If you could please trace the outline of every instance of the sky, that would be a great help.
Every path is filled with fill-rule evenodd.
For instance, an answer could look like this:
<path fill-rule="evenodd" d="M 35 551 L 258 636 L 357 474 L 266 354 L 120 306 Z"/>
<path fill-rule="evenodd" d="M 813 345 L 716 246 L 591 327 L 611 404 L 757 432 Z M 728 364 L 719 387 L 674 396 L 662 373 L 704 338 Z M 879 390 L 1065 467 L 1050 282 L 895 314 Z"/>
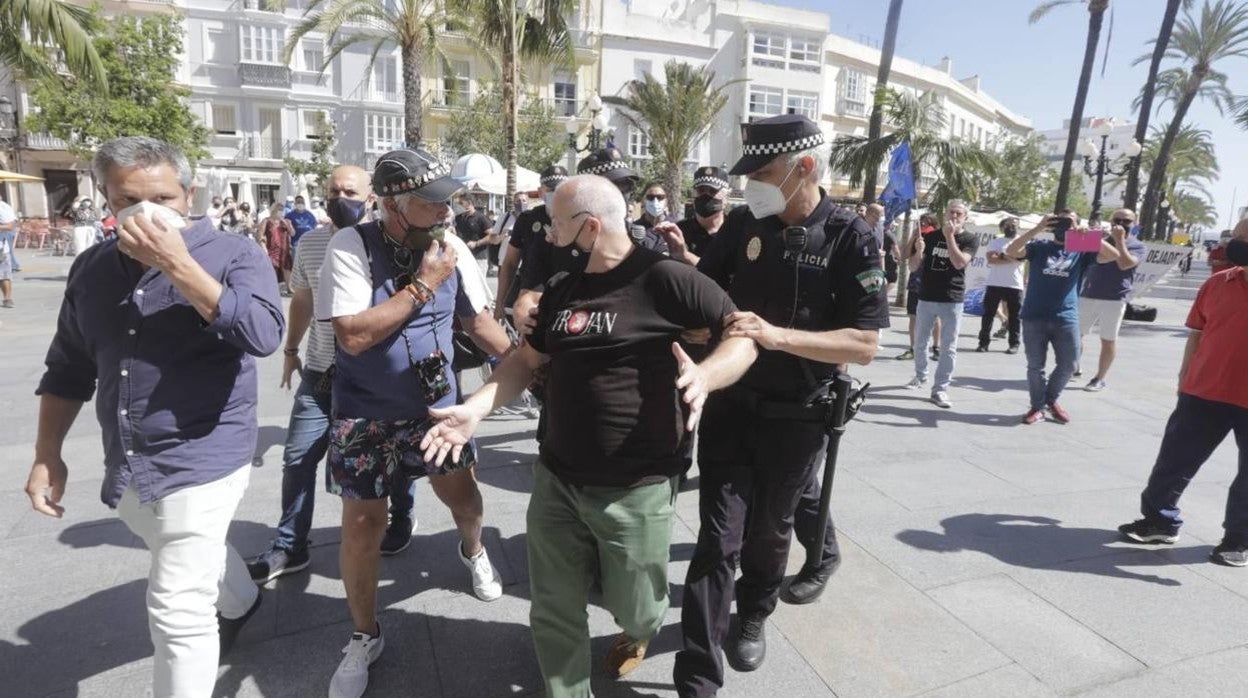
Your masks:
<path fill-rule="evenodd" d="M 1027 16 L 1041 0 L 905 0 L 900 19 L 896 55 L 931 66 L 947 55 L 952 58 L 955 77 L 981 76 L 981 89 L 1018 114 L 1030 118 L 1036 131 L 1059 128 L 1070 115 L 1085 45 L 1088 14 L 1082 5 L 1058 6 L 1036 25 L 1028 25 Z M 1084 116 L 1110 116 L 1135 122 L 1131 105 L 1147 75 L 1148 63 L 1132 66 L 1134 59 L 1152 50 L 1145 43 L 1156 37 L 1166 0 L 1112 0 L 1113 24 L 1109 55 L 1102 78 L 1101 71 L 1110 16 L 1107 12 Z M 1238 128 L 1229 116 L 1221 116 L 1213 106 L 1196 102 L 1188 113 L 1187 122 L 1211 131 L 1222 175 L 1210 189 L 1219 215 L 1218 230 L 1227 226 L 1232 212 L 1248 204 L 1248 132 Z M 829 13 L 831 32 L 878 47 L 882 40 L 889 0 L 768 0 L 791 6 Z M 1229 85 L 1234 94 L 1248 94 L 1248 59 L 1229 59 L 1219 68 L 1231 77 Z M 1163 109 L 1160 119 L 1154 115 L 1149 124 L 1169 124 L 1170 110 Z"/>

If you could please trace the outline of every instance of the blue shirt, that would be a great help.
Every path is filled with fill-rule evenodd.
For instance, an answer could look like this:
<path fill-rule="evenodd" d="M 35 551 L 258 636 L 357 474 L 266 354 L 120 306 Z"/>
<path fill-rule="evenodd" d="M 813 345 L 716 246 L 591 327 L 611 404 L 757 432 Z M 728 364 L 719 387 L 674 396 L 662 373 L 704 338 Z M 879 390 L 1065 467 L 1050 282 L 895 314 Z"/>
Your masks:
<path fill-rule="evenodd" d="M 1078 322 L 1078 292 L 1088 268 L 1095 263 L 1097 252 L 1068 252 L 1062 244 L 1049 240 L 1035 240 L 1026 245 L 1026 258 L 1029 262 L 1029 282 L 1020 316 L 1024 320 L 1040 320 L 1059 319 L 1069 322 Z"/>
<path fill-rule="evenodd" d="M 291 240 L 292 246 L 296 245 L 299 239 L 306 233 L 316 228 L 318 224 L 315 215 L 306 209 L 302 210 L 295 209 L 285 214 L 285 218 L 291 222 L 294 229 L 294 234 Z"/>
<path fill-rule="evenodd" d="M 1135 269 L 1122 270 L 1115 261 L 1094 264 L 1088 271 L 1081 295 L 1090 299 L 1126 301 L 1132 291 Z M 1133 236 L 1124 241 L 1127 251 L 1140 262 L 1143 262 L 1149 250 L 1138 238 Z"/>
<path fill-rule="evenodd" d="M 115 239 L 95 245 L 78 257 L 70 269 L 55 334 L 45 360 L 47 369 L 36 392 L 84 402 L 94 399 L 101 428 L 106 472 L 101 491 L 101 501 L 114 508 L 127 488 L 133 484 L 142 503 L 151 503 L 181 489 L 215 481 L 252 462 L 257 434 L 257 386 L 254 356 L 267 356 L 279 347 L 284 329 L 283 312 L 271 264 L 262 249 L 246 238 L 214 231 L 210 219 L 203 217 L 182 232 L 192 258 L 223 286 L 217 319 L 208 325 L 166 276 L 154 268 L 144 271 L 137 262 L 119 252 Z"/>

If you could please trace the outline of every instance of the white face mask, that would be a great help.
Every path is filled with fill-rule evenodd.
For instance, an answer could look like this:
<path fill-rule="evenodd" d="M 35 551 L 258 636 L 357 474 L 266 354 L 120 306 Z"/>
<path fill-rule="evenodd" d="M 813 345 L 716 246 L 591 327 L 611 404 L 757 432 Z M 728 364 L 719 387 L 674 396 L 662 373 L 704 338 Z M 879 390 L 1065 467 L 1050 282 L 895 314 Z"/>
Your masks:
<path fill-rule="evenodd" d="M 543 197 L 544 205 L 549 209 L 553 202 L 554 196 L 554 192 L 544 192 Z"/>
<path fill-rule="evenodd" d="M 797 162 L 792 167 L 779 187 L 775 185 L 749 178 L 742 196 L 756 220 L 779 214 L 783 212 L 792 196 L 796 194 L 796 189 L 787 197 L 783 194 L 782 187 L 796 170 Z"/>
<path fill-rule="evenodd" d="M 187 226 L 187 222 L 180 213 L 168 207 L 147 201 L 142 201 L 134 205 L 124 208 L 116 213 L 117 227 L 123 226 L 128 219 L 140 214 L 146 216 L 150 221 L 157 222 L 170 229 L 177 230 Z"/>

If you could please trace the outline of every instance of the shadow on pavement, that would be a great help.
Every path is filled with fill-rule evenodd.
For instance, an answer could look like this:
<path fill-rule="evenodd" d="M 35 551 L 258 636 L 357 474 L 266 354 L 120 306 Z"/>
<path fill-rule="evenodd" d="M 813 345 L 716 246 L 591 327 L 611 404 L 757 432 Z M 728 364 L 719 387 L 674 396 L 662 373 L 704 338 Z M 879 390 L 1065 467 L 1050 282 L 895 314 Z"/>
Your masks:
<path fill-rule="evenodd" d="M 984 426 L 1009 427 L 1017 426 L 1020 422 L 1017 414 L 995 414 L 958 412 L 956 404 L 953 409 L 944 409 L 931 405 L 931 409 L 902 407 L 893 405 L 871 404 L 869 401 L 856 418 L 857 421 L 894 427 L 911 427 L 936 428 L 942 423 L 960 423 Z M 914 423 L 869 419 L 876 415 L 888 415 L 913 419 Z M 930 405 L 926 399 L 916 397 L 911 399 Z"/>
<path fill-rule="evenodd" d="M 940 521 L 944 533 L 911 529 L 899 532 L 896 539 L 915 548 L 936 552 L 970 551 L 983 553 L 1014 567 L 1064 571 L 1071 561 L 1081 561 L 1079 572 L 1129 579 L 1168 586 L 1181 586 L 1179 580 L 1129 571 L 1120 567 L 1121 560 L 1117 555 L 1128 550 L 1108 545 L 1122 540 L 1116 531 L 1091 528 L 1064 528 L 1059 520 L 1046 517 L 979 513 L 954 516 Z M 1178 564 L 1159 556 L 1152 556 L 1152 564 L 1163 566 Z M 1140 565 L 1137 558 L 1131 561 L 1132 566 Z"/>

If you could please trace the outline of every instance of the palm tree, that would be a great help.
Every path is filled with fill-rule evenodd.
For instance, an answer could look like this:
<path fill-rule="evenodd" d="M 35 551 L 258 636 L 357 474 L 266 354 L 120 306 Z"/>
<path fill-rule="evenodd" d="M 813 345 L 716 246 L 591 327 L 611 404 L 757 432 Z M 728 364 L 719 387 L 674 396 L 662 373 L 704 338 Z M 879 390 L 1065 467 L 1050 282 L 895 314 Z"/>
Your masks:
<path fill-rule="evenodd" d="M 1180 188 L 1184 188 L 1208 199 L 1213 199 L 1208 187 L 1218 179 L 1219 166 L 1215 152 L 1211 134 L 1208 130 L 1185 124 L 1178 132 L 1168 158 L 1164 165 L 1164 186 L 1153 214 L 1155 220 L 1161 221 L 1165 207 L 1161 205 L 1164 200 L 1175 201 L 1174 194 Z M 1141 155 L 1142 171 L 1151 173 L 1159 161 L 1160 144 L 1163 139 L 1161 129 L 1154 129 L 1154 137 Z"/>
<path fill-rule="evenodd" d="M 682 204 L 682 169 L 688 153 L 706 134 L 728 99 L 726 88 L 737 81 L 732 81 L 715 86 L 715 73 L 705 66 L 695 67 L 677 59 L 664 64 L 665 81 L 661 82 L 648 73 L 625 84 L 626 97 L 611 97 L 603 100 L 622 107 L 623 117 L 649 137 L 651 154 L 657 156 L 663 171 L 663 184 L 669 198 L 669 210 L 680 211 Z"/>
<path fill-rule="evenodd" d="M 362 44 L 371 46 L 370 59 L 365 71 L 370 74 L 379 53 L 388 45 L 396 45 L 400 50 L 404 96 L 405 140 L 408 146 L 415 147 L 423 142 L 421 78 L 424 62 L 438 56 L 438 36 L 448 28 L 460 27 L 460 23 L 448 14 L 441 0 L 309 0 L 303 19 L 296 27 L 285 47 L 284 62 L 289 62 L 301 38 L 312 32 L 322 33 L 330 38 L 330 50 L 323 64 L 322 73 L 338 55 L 351 46 Z"/>
<path fill-rule="evenodd" d="M 1234 104 L 1234 99 L 1226 86 L 1227 76 L 1213 67 L 1220 61 L 1232 57 L 1248 58 L 1248 7 L 1225 0 L 1217 0 L 1211 4 L 1206 0 L 1198 21 L 1188 11 L 1177 25 L 1165 57 L 1180 60 L 1184 65 L 1166 72 L 1175 111 L 1158 151 L 1155 166 L 1150 173 L 1140 217 L 1142 231 L 1151 233 L 1158 203 L 1166 176 L 1166 167 L 1170 154 L 1190 107 L 1199 94 L 1208 98 L 1220 112 Z"/>
<path fill-rule="evenodd" d="M 1079 134 L 1082 126 L 1083 114 L 1102 25 L 1104 14 L 1109 5 L 1109 0 L 1051 0 L 1036 7 L 1029 16 L 1029 23 L 1036 23 L 1056 7 L 1069 4 L 1086 4 L 1089 14 L 1089 21 L 1083 62 L 1070 120 L 1067 144 L 1057 190 L 1054 211 L 1059 211 L 1066 207 L 1072 173 L 1072 168 L 1079 140 Z"/>
<path fill-rule="evenodd" d="M 1187 226 L 1196 226 L 1211 227 L 1217 225 L 1217 215 L 1216 208 L 1209 199 L 1202 194 L 1194 194 L 1183 190 L 1179 190 L 1172 193 L 1169 199 L 1171 209 L 1182 223 Z"/>
<path fill-rule="evenodd" d="M 1137 142 L 1145 144 L 1162 60 L 1167 49 L 1180 6 L 1185 10 L 1190 8 L 1192 0 L 1168 0 L 1157 37 L 1153 42 L 1153 52 L 1151 56 L 1148 76 L 1143 86 L 1137 106 L 1138 115 L 1134 137 Z M 1129 167 L 1123 198 L 1123 206 L 1136 209 L 1139 195 L 1140 159 L 1136 159 Z"/>
<path fill-rule="evenodd" d="M 885 34 L 876 83 L 874 102 L 868 128 L 868 138 L 872 140 L 880 139 L 884 109 L 882 101 L 883 90 L 887 88 L 894 56 L 901 8 L 903 0 L 891 0 L 886 21 Z M 874 201 L 879 164 L 867 171 L 863 187 L 863 201 Z"/>
<path fill-rule="evenodd" d="M 572 58 L 566 18 L 576 10 L 576 0 L 546 0 L 534 8 L 528 0 L 448 0 L 449 10 L 455 15 L 466 19 L 468 37 L 480 53 L 493 63 L 493 56 L 499 56 L 506 152 L 507 182 L 506 188 L 507 200 L 513 202 L 516 186 L 518 115 L 518 90 L 521 62 L 527 60 L 550 64 L 567 64 Z"/>
<path fill-rule="evenodd" d="M 835 139 L 829 164 L 834 171 L 848 176 L 850 187 L 854 188 L 889 155 L 894 148 L 904 142 L 910 142 L 913 168 L 916 178 L 924 171 L 935 173 L 935 181 L 925 197 L 928 208 L 940 209 L 952 198 L 976 199 L 976 178 L 982 173 L 992 174 L 994 164 L 989 154 L 976 145 L 946 138 L 947 119 L 939 97 L 933 90 L 917 96 L 889 88 L 882 93 L 883 117 L 892 131 L 873 140 L 868 136 L 843 136 Z M 899 270 L 897 305 L 905 306 L 907 267 L 902 264 Z M 909 231 L 908 213 L 903 230 Z M 899 242 L 904 247 L 906 239 Z"/>
<path fill-rule="evenodd" d="M 3 0 L 0 4 L 0 65 L 10 68 L 22 77 L 33 80 L 54 77 L 57 73 L 56 62 L 48 49 L 54 50 L 72 75 L 102 91 L 107 88 L 107 78 L 103 64 L 91 39 L 97 23 L 93 10 L 73 5 L 63 0 Z"/>

